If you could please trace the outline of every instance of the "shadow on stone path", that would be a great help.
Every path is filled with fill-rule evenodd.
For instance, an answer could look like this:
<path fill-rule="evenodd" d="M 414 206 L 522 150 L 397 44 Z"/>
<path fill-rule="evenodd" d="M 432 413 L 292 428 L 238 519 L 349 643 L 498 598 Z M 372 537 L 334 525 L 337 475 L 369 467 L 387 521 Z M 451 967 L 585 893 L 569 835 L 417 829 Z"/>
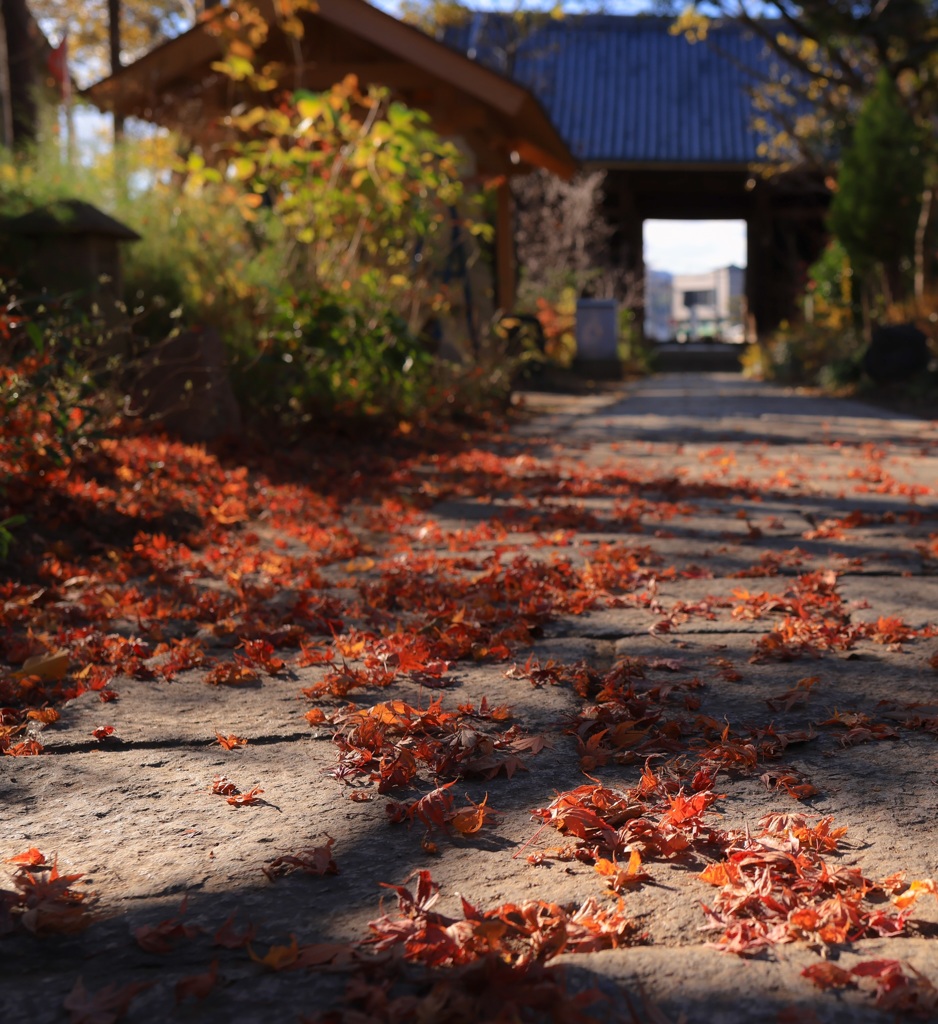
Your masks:
<path fill-rule="evenodd" d="M 130 1007 L 126 1020 L 279 1021 L 310 1017 L 342 1001 L 343 971 L 265 971 L 240 950 L 217 949 L 210 938 L 232 912 L 256 927 L 255 950 L 290 942 L 356 941 L 379 912 L 380 882 L 400 883 L 416 868 L 430 868 L 441 887 L 441 907 L 454 914 L 460 892 L 480 907 L 537 899 L 570 906 L 605 893 L 592 865 L 575 860 L 529 864 L 527 854 L 562 842 L 557 833 L 537 836 L 530 812 L 585 781 L 576 744 L 563 727 L 583 711 L 583 700 L 568 688 L 506 678 L 505 669 L 534 655 L 542 663 L 584 661 L 601 671 L 626 658 L 644 665 L 648 684 L 699 684 L 700 713 L 742 732 L 766 726 L 818 734 L 770 766 L 792 769 L 819 793 L 799 804 L 752 773 L 725 771 L 718 779 L 720 828 L 756 829 L 763 814 L 803 812 L 850 828 L 837 864 L 857 865 L 872 880 L 905 870 L 909 879 L 938 876 L 932 824 L 938 815 L 938 750 L 933 730 L 902 728 L 893 739 L 844 746 L 842 730 L 818 725 L 840 710 L 898 725 L 908 704 L 935 714 L 938 591 L 938 425 L 859 404 L 783 391 L 730 375 L 670 374 L 627 386 L 619 396 L 530 396 L 536 416 L 517 429 L 489 490 L 483 453 L 466 456 L 479 477 L 387 543 L 357 580 L 402 563 L 405 542 L 442 558 L 521 558 L 583 569 L 611 544 L 632 553 L 641 570 L 620 587 L 627 599 L 547 619 L 540 636 L 503 664 L 460 661 L 442 691 L 408 683 L 355 695 L 360 705 L 389 700 L 510 703 L 525 732 L 547 735 L 552 743 L 513 776 L 457 783 L 456 789 L 478 801 L 487 793 L 500 818 L 474 837 L 439 836 L 437 857 L 423 851 L 420 828 L 387 824 L 383 797 L 357 803 L 329 772 L 337 763 L 331 728 L 308 728 L 300 690 L 322 679 L 322 667 L 298 667 L 255 688 L 206 687 L 198 669 L 167 683 L 118 679 L 121 700 L 106 711 L 123 743 L 109 747 L 87 741 L 103 714 L 91 693 L 64 707 L 60 722 L 43 733 L 47 756 L 0 759 L 4 858 L 38 845 L 100 896 L 95 924 L 79 935 L 38 939 L 20 932 L 0 937 L 0 993 L 6 1022 L 67 1020 L 61 1006 L 79 975 L 93 991 L 108 983 L 150 982 Z M 706 860 L 697 854 L 686 860 L 648 860 L 653 883 L 624 894 L 624 906 L 648 935 L 644 945 L 564 958 L 573 989 L 645 991 L 670 1019 L 731 1024 L 782 1019 L 831 1022 L 887 1020 L 864 991 L 819 992 L 799 972 L 820 958 L 809 942 L 789 942 L 746 960 L 706 947 L 700 902 L 713 903 L 715 891 L 697 878 Z M 783 616 L 778 610 L 747 618 L 747 596 L 787 593 L 802 575 L 831 572 L 851 625 L 898 619 L 919 635 L 906 642 L 860 638 L 848 649 L 793 652 L 791 660 L 752 659 Z M 884 956 L 904 961 L 938 982 L 935 903 L 920 900 L 907 935 L 845 943 L 827 952 L 843 965 Z M 260 866 L 280 853 L 320 843 L 333 837 L 340 875 L 265 881 Z M 138 949 L 131 931 L 174 915 L 186 895 L 185 921 L 203 929 L 161 956 Z M 207 968 L 217 958 L 221 978 L 206 1002 L 173 1002 L 175 981 Z M 219 773 L 264 790 L 264 803 L 236 810 L 207 791 Z M 620 790 L 637 785 L 644 759 L 612 756 L 589 773 Z M 808 699 L 787 709 L 769 706 L 807 677 L 816 677 Z M 247 747 L 227 753 L 212 741 L 216 730 L 250 737 Z M 633 1020 L 617 995 L 598 1020 Z"/>

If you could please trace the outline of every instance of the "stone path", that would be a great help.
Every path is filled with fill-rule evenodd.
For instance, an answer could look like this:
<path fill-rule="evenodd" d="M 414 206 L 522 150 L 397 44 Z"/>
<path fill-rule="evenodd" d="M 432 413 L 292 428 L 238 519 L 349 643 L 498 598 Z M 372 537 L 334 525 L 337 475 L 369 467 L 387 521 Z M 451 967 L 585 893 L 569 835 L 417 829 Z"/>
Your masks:
<path fill-rule="evenodd" d="M 350 800 L 351 788 L 328 774 L 336 766 L 335 726 L 309 726 L 301 691 L 323 678 L 324 666 L 304 666 L 252 688 L 207 687 L 198 669 L 169 682 L 120 679 L 120 701 L 104 710 L 93 693 L 73 701 L 43 734 L 46 756 L 0 759 L 3 858 L 34 846 L 57 854 L 61 872 L 82 872 L 77 888 L 98 893 L 95 923 L 79 934 L 38 939 L 20 932 L 0 937 L 0 1005 L 10 1023 L 69 1020 L 62 1006 L 80 975 L 87 990 L 142 982 L 126 1020 L 256 1021 L 310 1019 L 342 1002 L 352 968 L 339 959 L 324 969 L 270 970 L 241 949 L 214 946 L 213 937 L 231 913 L 256 931 L 250 948 L 258 958 L 277 945 L 358 942 L 378 915 L 384 883 L 401 884 L 414 869 L 430 868 L 442 894 L 436 909 L 459 917 L 458 892 L 482 909 L 534 899 L 574 907 L 593 897 L 610 909 L 617 903 L 588 859 L 528 861 L 531 854 L 577 843 L 530 817 L 561 793 L 589 783 L 570 726 L 597 705 L 568 686 L 531 684 L 529 666 L 585 662 L 601 674 L 629 658 L 638 691 L 653 690 L 665 719 L 683 722 L 678 752 L 719 748 L 724 725 L 741 746 L 764 743 L 766 726 L 791 739 L 779 757 L 742 770 L 724 747 L 713 790 L 721 795 L 700 828 L 759 833 L 764 815 L 798 813 L 848 828 L 838 850 L 824 855 L 832 870 L 854 865 L 874 883 L 903 870 L 907 881 L 938 877 L 936 772 L 938 621 L 938 424 L 897 416 L 863 404 L 785 392 L 729 375 L 671 375 L 628 386 L 617 396 L 530 396 L 535 412 L 500 465 L 499 487 L 468 486 L 406 529 L 444 560 L 470 551 L 478 572 L 492 553 L 571 567 L 610 565 L 602 545 L 620 545 L 622 599 L 547 620 L 533 645 L 503 663 L 461 661 L 439 691 L 415 681 L 355 697 L 362 706 L 385 700 L 509 703 L 526 736 L 543 735 L 549 744 L 512 775 L 457 783 L 453 791 L 480 801 L 486 793 L 499 818 L 474 835 L 435 835 L 436 855 L 422 847 L 423 828 L 388 824 L 384 799 Z M 815 937 L 774 945 L 747 959 L 709 947 L 724 930 L 701 931 L 720 891 L 698 877 L 720 854 L 701 840 L 684 857 L 643 855 L 648 883 L 622 891 L 623 906 L 645 941 L 601 952 L 561 956 L 573 991 L 598 989 L 612 998 L 595 1020 L 886 1021 L 868 985 L 821 992 L 800 972 L 831 961 L 844 968 L 879 958 L 895 959 L 938 982 L 938 901 L 920 897 L 902 934 L 827 945 Z M 845 647 L 783 633 L 784 619 L 819 601 L 843 627 L 875 623 Z M 279 855 L 323 844 L 331 836 L 340 874 L 267 880 L 260 869 Z M 624 744 L 599 757 L 589 774 L 620 793 L 638 786 L 645 760 Z M 264 791 L 259 805 L 235 809 L 208 790 L 219 774 Z M 205 1001 L 174 1001 L 175 982 L 208 969 L 217 960 L 217 981 Z M 166 954 L 141 949 L 132 933 L 178 915 L 191 934 L 166 926 Z M 364 579 L 404 557 L 392 537 L 369 565 L 352 568 Z M 818 791 L 798 803 L 776 782 L 785 775 Z M 250 737 L 249 745 L 227 753 L 212 740 L 217 731 Z M 106 717 L 122 741 L 111 748 L 89 737 Z M 649 1001 L 633 1017 L 617 987 Z M 892 913 L 891 892 L 874 891 L 871 905 Z M 663 772 L 672 753 L 658 749 L 649 766 Z M 766 842 L 792 853 L 785 829 Z M 505 466 L 517 473 L 517 490 L 505 486 Z"/>

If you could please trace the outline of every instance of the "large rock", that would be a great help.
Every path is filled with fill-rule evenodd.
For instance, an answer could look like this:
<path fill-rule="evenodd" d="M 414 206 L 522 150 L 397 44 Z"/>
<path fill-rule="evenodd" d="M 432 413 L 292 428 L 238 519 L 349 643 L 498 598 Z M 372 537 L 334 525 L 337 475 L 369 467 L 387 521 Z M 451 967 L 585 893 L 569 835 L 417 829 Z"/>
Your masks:
<path fill-rule="evenodd" d="M 150 350 L 143 359 L 139 373 L 131 384 L 134 411 L 166 428 L 170 432 L 189 442 L 206 441 L 239 432 L 241 427 L 240 411 L 227 374 L 224 345 L 217 331 L 212 328 L 193 328 L 166 339 Z"/>
<path fill-rule="evenodd" d="M 927 336 L 912 323 L 879 326 L 873 331 L 871 343 L 863 358 L 864 371 L 877 383 L 886 383 L 905 380 L 926 369 L 930 358 Z"/>

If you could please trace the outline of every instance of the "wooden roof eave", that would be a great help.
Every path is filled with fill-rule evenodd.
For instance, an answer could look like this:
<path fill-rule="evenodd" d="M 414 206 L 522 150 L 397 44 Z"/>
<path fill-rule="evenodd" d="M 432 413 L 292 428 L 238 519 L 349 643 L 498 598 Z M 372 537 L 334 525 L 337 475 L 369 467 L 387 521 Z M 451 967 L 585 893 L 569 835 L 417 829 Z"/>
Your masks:
<path fill-rule="evenodd" d="M 614 161 L 590 160 L 582 162 L 582 166 L 586 171 L 602 170 L 671 172 L 704 173 L 712 171 L 730 173 L 753 172 L 753 165 L 747 162 L 703 161 L 688 162 L 666 161 Z"/>
<path fill-rule="evenodd" d="M 506 156 L 516 152 L 519 163 L 508 166 L 517 172 L 540 165 L 568 179 L 579 166 L 540 104 L 528 90 L 361 0 L 318 0 L 316 11 L 303 14 L 306 21 L 320 19 L 392 56 L 393 62 L 371 63 L 364 69 L 377 85 L 382 77 L 392 79 L 392 63 L 397 60 L 450 87 L 489 110 L 507 128 Z M 134 62 L 88 88 L 84 94 L 100 107 L 170 125 L 171 95 L 193 91 L 183 84 L 198 72 L 206 82 L 212 62 L 223 58 L 223 41 L 211 28 L 211 16 L 179 36 L 164 43 Z M 273 24 L 277 16 L 272 0 L 257 0 L 258 9 Z M 225 13 L 221 7 L 215 18 Z"/>

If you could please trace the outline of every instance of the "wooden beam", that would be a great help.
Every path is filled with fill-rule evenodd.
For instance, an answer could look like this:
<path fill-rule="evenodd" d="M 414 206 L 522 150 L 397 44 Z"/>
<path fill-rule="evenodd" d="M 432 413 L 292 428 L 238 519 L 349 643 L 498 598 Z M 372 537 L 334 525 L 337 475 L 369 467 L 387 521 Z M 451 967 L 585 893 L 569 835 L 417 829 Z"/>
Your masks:
<path fill-rule="evenodd" d="M 491 135 L 479 137 L 487 165 L 500 165 L 518 145 L 514 140 L 527 144 L 527 158 L 507 167 L 508 174 L 527 169 L 526 165 L 547 166 L 566 177 L 572 173 L 576 163 L 541 107 L 526 89 L 361 0 L 318 0 L 316 10 L 301 14 L 306 31 L 303 42 L 307 62 L 298 78 L 308 89 L 326 89 L 352 72 L 364 83 L 384 84 L 438 120 L 451 123 L 464 136 L 488 119 L 502 128 L 497 134 L 513 141 L 506 147 L 495 144 Z M 210 24 L 201 22 L 192 29 L 158 47 L 133 64 L 84 91 L 99 107 L 167 122 L 192 82 L 208 74 L 212 63 L 223 55 L 223 40 Z M 277 0 L 254 0 L 260 12 L 274 28 L 278 22 Z M 283 36 L 274 30 L 258 56 L 275 56 Z M 208 20 L 225 15 L 221 6 Z M 318 53 L 324 58 L 321 63 L 309 59 Z"/>
<path fill-rule="evenodd" d="M 513 200 L 507 178 L 503 178 L 497 186 L 497 206 L 495 232 L 496 254 L 496 300 L 498 308 L 505 313 L 513 312 L 515 301 L 516 277 L 514 237 Z"/>
<path fill-rule="evenodd" d="M 316 14 L 328 22 L 340 26 L 398 56 L 415 63 L 446 81 L 452 82 L 473 96 L 509 116 L 516 116 L 521 112 L 527 93 L 514 83 L 438 42 L 412 26 L 406 24 L 360 0 L 318 0 Z M 264 6 L 274 7 L 269 0 L 264 0 Z"/>
<path fill-rule="evenodd" d="M 577 169 L 573 163 L 560 160 L 526 139 L 516 139 L 510 142 L 510 149 L 518 154 L 520 162 L 537 167 L 543 167 L 565 180 L 570 180 Z"/>
<path fill-rule="evenodd" d="M 438 81 L 421 68 L 401 61 L 309 61 L 301 68 L 301 79 L 303 87 L 315 91 L 323 91 L 340 82 L 349 74 L 354 74 L 365 89 L 370 85 L 383 86 L 395 90 L 427 88 L 436 85 Z"/>

